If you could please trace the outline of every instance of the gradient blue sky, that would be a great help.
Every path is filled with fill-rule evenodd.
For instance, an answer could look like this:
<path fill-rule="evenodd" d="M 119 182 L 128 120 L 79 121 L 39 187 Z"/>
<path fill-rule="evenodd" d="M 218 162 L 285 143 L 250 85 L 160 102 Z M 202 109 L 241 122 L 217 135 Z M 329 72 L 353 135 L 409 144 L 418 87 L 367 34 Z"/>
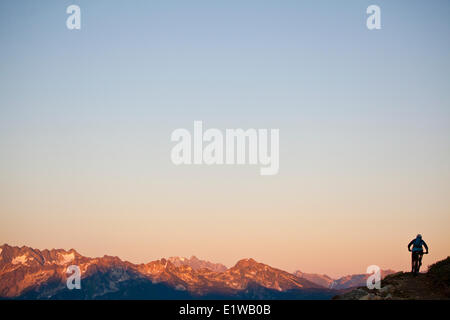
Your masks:
<path fill-rule="evenodd" d="M 39 247 L 73 247 L 88 255 L 114 254 L 138 263 L 170 255 L 198 256 L 230 265 L 240 258 L 251 257 L 283 269 L 336 274 L 363 272 L 370 263 L 396 269 L 407 268 L 409 261 L 404 247 L 418 231 L 434 245 L 429 261 L 445 257 L 450 253 L 450 75 L 450 2 L 445 1 L 44 1 L 0 1 L 0 242 Z M 193 120 L 203 120 L 205 128 L 280 128 L 280 173 L 273 177 L 261 177 L 257 167 L 175 167 L 170 161 L 170 132 L 179 127 L 192 128 Z M 71 3 L 81 6 L 82 30 L 72 32 L 65 27 L 66 9 Z M 366 28 L 366 7 L 377 3 L 382 9 L 382 30 L 370 31 Z"/>

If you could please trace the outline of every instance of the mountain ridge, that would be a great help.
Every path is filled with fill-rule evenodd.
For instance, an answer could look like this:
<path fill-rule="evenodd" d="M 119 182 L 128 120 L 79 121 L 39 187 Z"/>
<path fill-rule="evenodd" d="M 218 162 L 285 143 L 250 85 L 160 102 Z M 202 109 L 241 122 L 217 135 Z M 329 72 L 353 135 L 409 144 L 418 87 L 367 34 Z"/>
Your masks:
<path fill-rule="evenodd" d="M 146 263 L 136 264 L 121 260 L 118 256 L 85 257 L 74 249 L 66 250 L 62 249 L 40 250 L 25 246 L 19 247 L 5 244 L 0 247 L 0 297 L 9 298 L 56 299 L 60 298 L 99 299 L 108 297 L 123 298 L 128 296 L 157 298 L 161 296 L 159 291 L 166 292 L 168 298 L 177 297 L 185 298 L 194 297 L 225 297 L 260 298 L 284 296 L 288 298 L 292 296 L 300 297 L 312 294 L 320 297 L 325 296 L 329 298 L 335 293 L 305 279 L 301 279 L 283 270 L 277 269 L 249 258 L 240 260 L 231 268 L 199 259 L 194 256 L 182 259 L 178 257 L 164 258 Z M 66 286 L 67 268 L 71 265 L 76 265 L 80 268 L 82 289 L 69 292 Z"/>
<path fill-rule="evenodd" d="M 161 296 L 158 292 L 165 292 L 169 298 L 219 298 L 223 297 L 260 298 L 330 298 L 346 286 L 343 284 L 334 288 L 319 281 L 309 274 L 291 273 L 248 258 L 241 259 L 233 266 L 228 268 L 222 264 L 201 260 L 194 256 L 189 258 L 179 257 L 163 258 L 145 263 L 136 264 L 122 260 L 118 256 L 89 257 L 83 256 L 74 249 L 45 249 L 41 250 L 25 246 L 18 247 L 5 244 L 0 247 L 0 298 L 32 298 L 43 299 L 64 298 L 93 299 L 110 297 L 123 298 L 128 296 L 156 298 Z M 67 292 L 66 281 L 67 277 L 66 270 L 69 265 L 80 266 L 83 292 Z M 320 279 L 336 281 L 323 274 Z M 357 275 L 362 279 L 368 275 Z"/>
<path fill-rule="evenodd" d="M 353 274 L 347 275 L 337 278 L 332 278 L 326 274 L 304 273 L 297 269 L 293 274 L 300 278 L 303 278 L 320 285 L 326 288 L 340 290 L 356 287 L 359 287 L 365 285 L 366 281 L 370 275 L 368 274 Z M 381 279 L 383 279 L 387 276 L 396 273 L 396 271 L 390 269 L 381 270 Z"/>

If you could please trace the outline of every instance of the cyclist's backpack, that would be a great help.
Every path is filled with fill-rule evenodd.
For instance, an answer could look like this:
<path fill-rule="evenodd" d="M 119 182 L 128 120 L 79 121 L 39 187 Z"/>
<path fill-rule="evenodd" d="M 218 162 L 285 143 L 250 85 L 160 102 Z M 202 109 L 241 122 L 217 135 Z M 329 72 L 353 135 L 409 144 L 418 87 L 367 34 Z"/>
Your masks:
<path fill-rule="evenodd" d="M 417 238 L 414 240 L 413 249 L 417 249 L 415 250 L 413 251 L 418 251 L 422 250 L 422 246 L 423 240 L 421 238 Z"/>

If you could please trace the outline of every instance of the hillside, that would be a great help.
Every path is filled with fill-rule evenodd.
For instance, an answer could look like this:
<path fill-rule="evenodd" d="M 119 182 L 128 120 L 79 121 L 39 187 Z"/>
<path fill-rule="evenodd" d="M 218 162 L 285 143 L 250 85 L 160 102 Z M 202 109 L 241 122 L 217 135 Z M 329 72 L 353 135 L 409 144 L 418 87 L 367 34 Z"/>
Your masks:
<path fill-rule="evenodd" d="M 450 299 L 450 257 L 429 266 L 428 272 L 419 274 L 415 276 L 410 273 L 401 272 L 387 276 L 381 283 L 382 286 L 380 290 L 370 290 L 364 286 L 343 294 L 335 296 L 333 299 L 340 300 L 411 300 Z"/>

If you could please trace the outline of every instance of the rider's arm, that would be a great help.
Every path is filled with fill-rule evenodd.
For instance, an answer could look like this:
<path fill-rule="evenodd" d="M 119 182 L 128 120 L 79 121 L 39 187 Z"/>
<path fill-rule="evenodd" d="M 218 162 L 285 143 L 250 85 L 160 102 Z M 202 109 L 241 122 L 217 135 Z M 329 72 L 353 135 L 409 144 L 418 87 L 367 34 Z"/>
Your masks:
<path fill-rule="evenodd" d="M 414 238 L 408 245 L 408 251 L 411 251 L 410 247 L 413 245 L 414 241 Z"/>
<path fill-rule="evenodd" d="M 425 247 L 426 251 L 425 253 L 428 253 L 429 249 L 428 251 L 428 247 L 426 243 L 425 242 L 424 240 L 423 242 L 423 246 Z"/>

